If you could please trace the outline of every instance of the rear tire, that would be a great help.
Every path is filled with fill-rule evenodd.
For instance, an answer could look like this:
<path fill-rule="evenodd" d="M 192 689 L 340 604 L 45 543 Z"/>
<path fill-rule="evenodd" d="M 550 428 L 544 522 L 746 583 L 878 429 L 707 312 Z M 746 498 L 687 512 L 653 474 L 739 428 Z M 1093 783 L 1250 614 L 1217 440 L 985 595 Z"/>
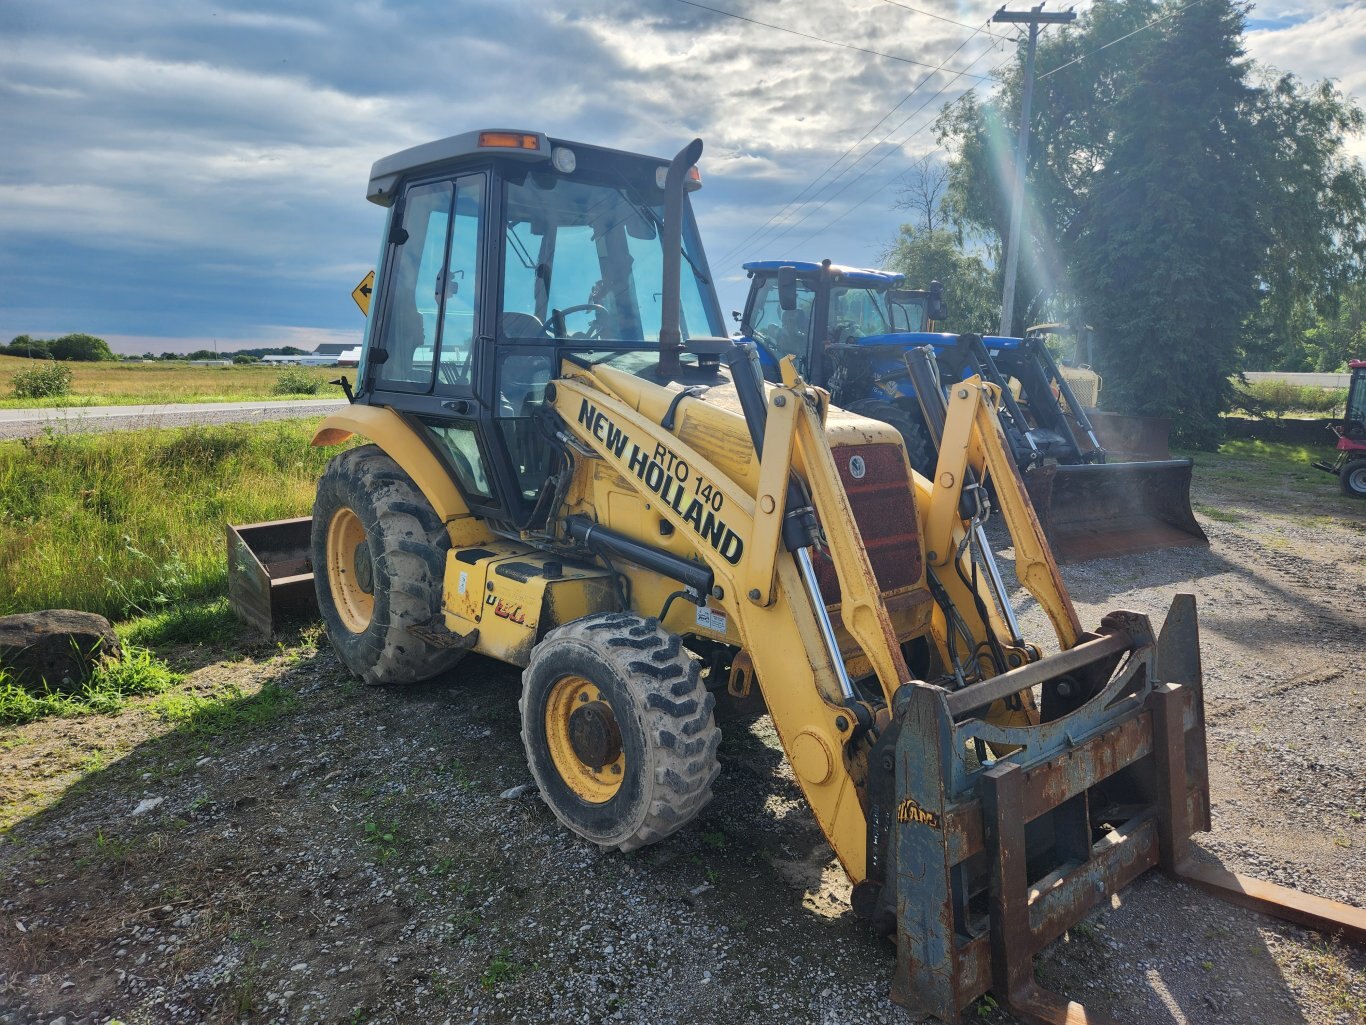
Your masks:
<path fill-rule="evenodd" d="M 1366 458 L 1356 458 L 1348 461 L 1340 473 L 1340 486 L 1345 495 L 1360 499 L 1366 499 Z"/>
<path fill-rule="evenodd" d="M 896 428 L 901 435 L 911 464 L 915 471 L 932 480 L 937 460 L 937 454 L 917 415 L 912 414 L 889 402 L 873 399 L 864 399 L 847 406 L 848 411 L 884 422 Z"/>
<path fill-rule="evenodd" d="M 411 683 L 429 679 L 451 669 L 465 654 L 464 650 L 434 647 L 408 631 L 409 626 L 424 626 L 441 615 L 442 586 L 449 538 L 438 516 L 409 476 L 376 445 L 367 445 L 335 455 L 320 479 L 314 506 L 311 546 L 318 605 L 332 645 L 349 670 L 370 685 Z"/>
<path fill-rule="evenodd" d="M 588 616 L 551 631 L 535 648 L 523 676 L 522 735 L 528 763 L 543 800 L 567 829 L 605 848 L 629 851 L 665 838 L 691 821 L 712 797 L 711 786 L 720 768 L 716 757 L 721 735 L 713 716 L 714 698 L 701 683 L 699 661 L 684 650 L 678 637 L 663 630 L 656 621 L 627 613 L 607 613 Z"/>

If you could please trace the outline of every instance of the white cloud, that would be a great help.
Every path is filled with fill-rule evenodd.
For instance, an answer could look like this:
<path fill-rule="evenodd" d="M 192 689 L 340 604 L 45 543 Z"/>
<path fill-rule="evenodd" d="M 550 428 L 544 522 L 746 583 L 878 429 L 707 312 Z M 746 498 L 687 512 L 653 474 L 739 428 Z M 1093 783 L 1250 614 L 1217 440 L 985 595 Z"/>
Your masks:
<path fill-rule="evenodd" d="M 19 333 L 35 325 L 142 337 L 199 335 L 204 321 L 256 337 L 290 321 L 343 331 L 351 324 L 349 289 L 375 256 L 381 212 L 362 199 L 370 163 L 389 152 L 481 125 L 513 125 L 609 146 L 667 155 L 696 134 L 707 141 L 698 214 L 727 309 L 743 290 L 739 261 L 783 254 L 869 263 L 896 230 L 889 180 L 935 146 L 925 123 L 976 79 L 937 74 L 881 126 L 868 131 L 932 71 L 660 0 L 500 0 L 415 4 L 397 0 L 246 2 L 123 0 L 92 18 L 79 4 L 33 4 L 0 40 L 0 263 L 21 285 L 0 296 L 0 325 Z M 718 0 L 716 6 L 809 34 L 980 74 L 1004 59 L 981 34 L 953 53 L 971 31 L 872 0 L 827 5 Z M 1366 3 L 1283 0 L 1273 12 L 1309 21 L 1248 35 L 1252 56 L 1312 79 L 1335 73 L 1351 93 L 1366 97 Z M 64 261 L 90 261 L 95 250 L 149 279 L 145 292 L 103 310 L 114 324 L 62 324 Z M 741 243 L 853 146 L 811 201 L 779 217 L 768 237 Z M 977 26 L 989 12 L 960 0 L 917 0 L 914 5 Z M 190 327 L 166 327 L 182 312 Z"/>
<path fill-rule="evenodd" d="M 1302 22 L 1283 29 L 1263 29 L 1247 33 L 1247 53 L 1256 60 L 1279 70 L 1293 73 L 1308 83 L 1328 78 L 1336 80 L 1343 91 L 1361 103 L 1366 102 L 1366 3 L 1358 2 L 1325 10 Z M 1359 158 L 1366 159 L 1366 138 L 1358 137 L 1349 142 L 1349 151 Z"/>

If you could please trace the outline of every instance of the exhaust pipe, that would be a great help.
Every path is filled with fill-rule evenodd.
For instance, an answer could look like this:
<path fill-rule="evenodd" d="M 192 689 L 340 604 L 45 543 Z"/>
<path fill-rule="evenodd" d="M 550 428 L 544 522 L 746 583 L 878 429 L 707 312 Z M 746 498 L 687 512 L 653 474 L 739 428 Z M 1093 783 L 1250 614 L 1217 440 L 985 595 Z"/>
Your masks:
<path fill-rule="evenodd" d="M 665 182 L 665 211 L 661 242 L 662 246 L 661 320 L 659 337 L 660 355 L 657 373 L 661 379 L 670 379 L 678 376 L 681 370 L 680 356 L 682 345 L 680 309 L 683 205 L 687 172 L 699 159 L 703 150 L 702 139 L 694 139 L 677 154 L 669 164 Z"/>

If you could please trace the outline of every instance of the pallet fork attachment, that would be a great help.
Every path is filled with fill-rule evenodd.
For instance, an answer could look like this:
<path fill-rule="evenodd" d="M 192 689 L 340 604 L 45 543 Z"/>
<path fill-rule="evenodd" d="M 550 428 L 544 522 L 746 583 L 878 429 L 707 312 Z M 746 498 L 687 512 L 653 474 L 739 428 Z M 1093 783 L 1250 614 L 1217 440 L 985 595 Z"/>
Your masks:
<path fill-rule="evenodd" d="M 1210 829 L 1202 686 L 1194 595 L 1176 596 L 1158 638 L 1142 614 L 1114 612 L 1075 648 L 957 692 L 913 681 L 898 692 L 893 723 L 873 753 L 870 798 L 881 813 L 870 816 L 870 882 L 879 883 L 883 926 L 894 916 L 898 953 L 892 998 L 914 1011 L 956 1025 L 970 1003 L 988 991 L 1024 1022 L 1054 1024 L 1111 1022 L 1036 985 L 1032 964 L 1037 952 L 1153 866 L 1233 902 L 1354 940 L 1366 940 L 1366 912 L 1203 865 L 1192 856 L 1191 833 Z M 1033 726 L 999 728 L 971 715 L 1000 694 L 1042 683 L 1042 722 Z"/>

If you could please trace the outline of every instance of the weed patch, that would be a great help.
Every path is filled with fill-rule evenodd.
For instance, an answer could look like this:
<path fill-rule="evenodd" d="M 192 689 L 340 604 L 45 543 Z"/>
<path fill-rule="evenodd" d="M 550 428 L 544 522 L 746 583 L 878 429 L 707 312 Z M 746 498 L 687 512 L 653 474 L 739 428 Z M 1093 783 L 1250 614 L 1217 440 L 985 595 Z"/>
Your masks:
<path fill-rule="evenodd" d="M 276 397 L 277 368 L 266 364 L 226 367 L 195 367 L 184 361 L 160 361 L 153 363 L 70 362 L 54 364 L 66 370 L 69 380 L 67 392 L 17 396 L 19 378 L 41 368 L 36 360 L 0 355 L 0 408 L 178 403 L 267 399 Z M 290 394 L 331 395 L 341 398 L 340 392 L 327 387 L 328 380 L 337 377 L 338 367 L 292 367 L 291 372 L 310 381 L 303 391 Z"/>
<path fill-rule="evenodd" d="M 479 980 L 481 987 L 487 990 L 494 990 L 500 985 L 514 979 L 525 971 L 526 967 L 511 961 L 508 949 L 502 949 L 493 956 Z"/>
<path fill-rule="evenodd" d="M 280 371 L 272 390 L 274 395 L 315 395 L 320 391 L 324 382 L 317 376 L 301 368 L 288 368 Z"/>
<path fill-rule="evenodd" d="M 107 659 L 97 664 L 79 690 L 67 692 L 52 689 L 45 684 L 41 691 L 29 690 L 10 679 L 8 674 L 0 669 L 0 724 L 19 724 L 50 716 L 68 716 L 96 713 L 113 713 L 122 709 L 130 696 L 165 693 L 182 679 L 147 649 L 125 644 L 118 660 Z"/>
<path fill-rule="evenodd" d="M 1277 418 L 1290 413 L 1310 413 L 1327 417 L 1342 409 L 1345 405 L 1347 388 L 1325 388 L 1272 380 L 1261 380 L 1234 384 L 1234 406 L 1256 416 Z"/>

